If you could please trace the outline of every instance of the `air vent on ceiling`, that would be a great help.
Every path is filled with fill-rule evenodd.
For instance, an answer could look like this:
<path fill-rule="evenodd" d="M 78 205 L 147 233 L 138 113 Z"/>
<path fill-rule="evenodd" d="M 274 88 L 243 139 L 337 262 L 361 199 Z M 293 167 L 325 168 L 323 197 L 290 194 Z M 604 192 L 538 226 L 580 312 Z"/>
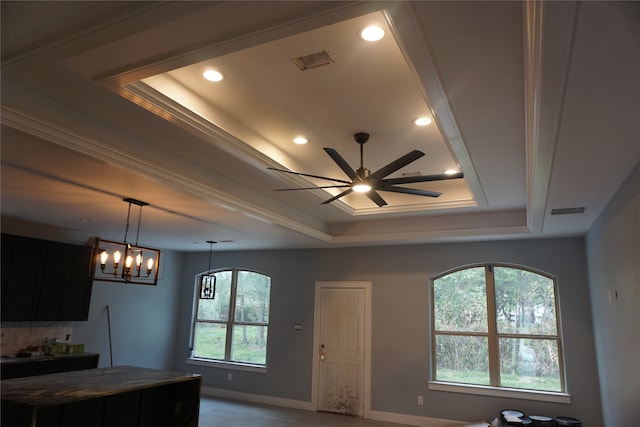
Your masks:
<path fill-rule="evenodd" d="M 324 65 L 328 65 L 334 62 L 326 50 L 321 50 L 323 51 L 296 58 L 291 59 L 298 67 L 302 71 L 313 68 L 319 67 Z"/>
<path fill-rule="evenodd" d="M 551 211 L 551 215 L 575 214 L 580 214 L 584 213 L 585 209 L 584 207 L 572 207 L 568 208 L 564 208 L 552 209 Z"/>

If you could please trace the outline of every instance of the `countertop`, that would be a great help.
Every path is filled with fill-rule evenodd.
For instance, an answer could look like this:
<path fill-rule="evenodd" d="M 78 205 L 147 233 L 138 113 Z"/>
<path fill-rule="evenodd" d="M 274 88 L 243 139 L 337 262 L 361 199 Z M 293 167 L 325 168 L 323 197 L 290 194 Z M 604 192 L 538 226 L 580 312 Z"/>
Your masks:
<path fill-rule="evenodd" d="M 200 380 L 200 374 L 188 374 L 131 366 L 119 366 L 107 368 L 100 368 L 4 380 L 0 382 L 2 400 L 10 401 L 39 407 L 63 404 L 75 401 L 112 395 L 130 391 L 186 381 Z"/>
<path fill-rule="evenodd" d="M 99 353 L 90 353 L 84 352 L 82 353 L 66 353 L 53 355 L 49 355 L 33 357 L 10 357 L 4 356 L 0 358 L 0 365 L 7 364 L 14 364 L 34 362 L 52 360 L 56 360 L 65 358 L 84 357 L 97 356 Z"/>

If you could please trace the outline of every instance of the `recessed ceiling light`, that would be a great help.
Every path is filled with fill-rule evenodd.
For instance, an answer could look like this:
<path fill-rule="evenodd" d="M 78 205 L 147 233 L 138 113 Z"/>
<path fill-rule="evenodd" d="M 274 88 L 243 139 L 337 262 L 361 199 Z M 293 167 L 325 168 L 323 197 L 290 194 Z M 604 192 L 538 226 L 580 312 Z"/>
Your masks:
<path fill-rule="evenodd" d="M 205 70 L 202 75 L 206 80 L 214 82 L 218 82 L 224 79 L 224 77 L 222 73 L 216 70 Z"/>
<path fill-rule="evenodd" d="M 454 169 L 449 169 L 444 171 L 444 174 L 449 175 L 453 175 L 458 173 L 458 171 Z"/>
<path fill-rule="evenodd" d="M 302 136 L 298 136 L 293 139 L 294 144 L 303 145 L 308 143 L 308 139 Z"/>
<path fill-rule="evenodd" d="M 360 36 L 363 40 L 372 42 L 381 40 L 385 35 L 385 30 L 381 27 L 377 25 L 372 25 L 366 27 L 360 31 Z"/>
<path fill-rule="evenodd" d="M 414 120 L 414 124 L 418 126 L 426 126 L 432 123 L 432 121 L 430 118 L 426 117 L 421 117 Z"/>

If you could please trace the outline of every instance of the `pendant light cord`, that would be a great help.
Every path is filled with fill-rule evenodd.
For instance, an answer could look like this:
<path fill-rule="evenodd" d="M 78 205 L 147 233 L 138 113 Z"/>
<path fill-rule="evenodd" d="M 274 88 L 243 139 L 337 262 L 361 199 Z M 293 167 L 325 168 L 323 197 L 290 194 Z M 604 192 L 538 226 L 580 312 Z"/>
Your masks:
<path fill-rule="evenodd" d="M 207 274 L 209 274 L 211 270 L 212 249 L 214 243 L 217 243 L 214 241 L 207 241 L 210 245 L 209 254 L 208 267 Z"/>

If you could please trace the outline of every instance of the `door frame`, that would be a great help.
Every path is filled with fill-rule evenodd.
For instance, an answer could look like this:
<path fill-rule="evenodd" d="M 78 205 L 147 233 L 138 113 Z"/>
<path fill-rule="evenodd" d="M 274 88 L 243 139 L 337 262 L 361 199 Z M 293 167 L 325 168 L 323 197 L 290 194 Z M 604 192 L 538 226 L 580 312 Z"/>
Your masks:
<path fill-rule="evenodd" d="M 318 407 L 319 391 L 318 393 L 319 381 L 318 375 L 319 371 L 320 333 L 322 301 L 321 294 L 323 289 L 327 288 L 336 289 L 364 289 L 364 348 L 363 385 L 362 394 L 364 406 L 363 411 L 363 418 L 370 418 L 371 406 L 371 330 L 372 317 L 371 315 L 372 281 L 316 281 L 315 285 L 314 308 L 314 329 L 312 359 L 313 363 L 312 372 L 312 381 L 311 402 L 312 410 L 317 411 Z"/>

